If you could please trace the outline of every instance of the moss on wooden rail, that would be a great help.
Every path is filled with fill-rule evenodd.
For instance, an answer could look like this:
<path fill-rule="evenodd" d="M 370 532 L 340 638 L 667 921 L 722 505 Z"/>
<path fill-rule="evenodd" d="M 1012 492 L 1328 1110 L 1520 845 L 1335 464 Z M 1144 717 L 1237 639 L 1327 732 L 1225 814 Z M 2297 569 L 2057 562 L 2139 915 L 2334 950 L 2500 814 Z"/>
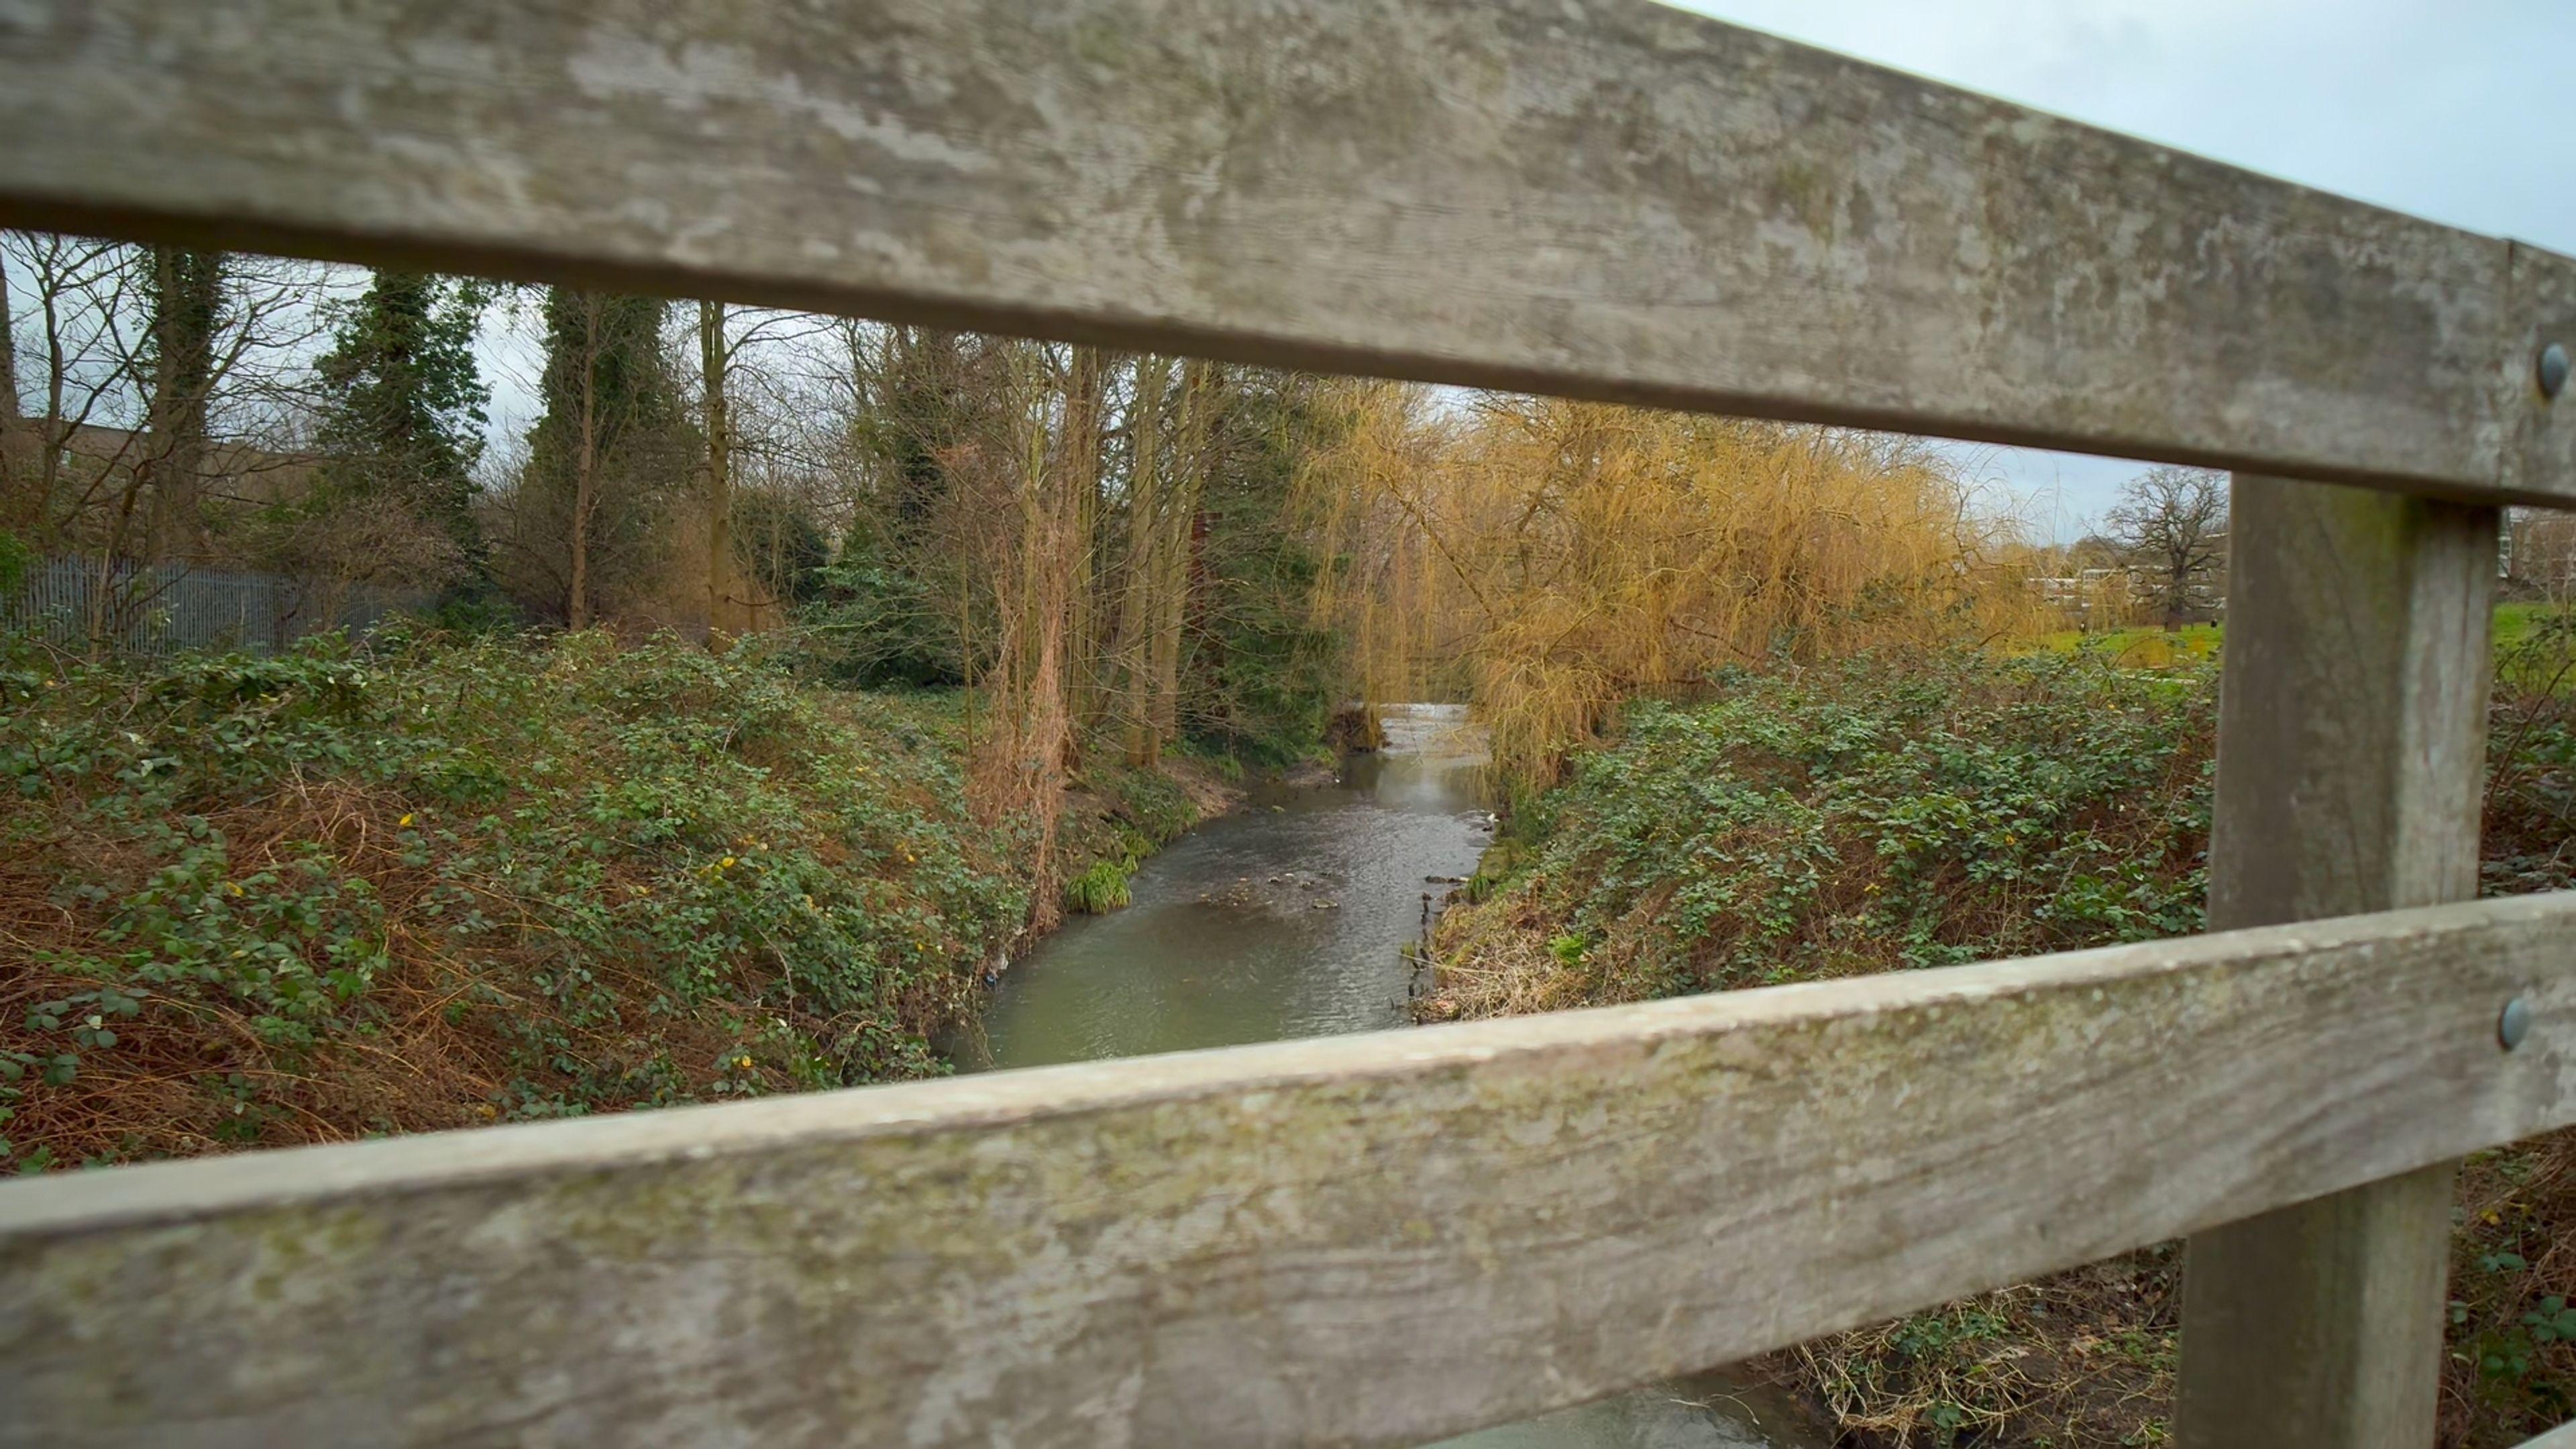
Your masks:
<path fill-rule="evenodd" d="M 548 1443 L 1405 1444 L 1709 1364 L 2389 1174 L 2576 1118 L 2576 898 L 2544 896 L 2037 959 L 1532 1018 L 89 1174 L 0 1186 L 0 1442 L 83 1445 L 153 1437 Z M 2519 992 L 2542 1023 L 2518 1052 L 2497 1048 L 2495 1010 Z"/>

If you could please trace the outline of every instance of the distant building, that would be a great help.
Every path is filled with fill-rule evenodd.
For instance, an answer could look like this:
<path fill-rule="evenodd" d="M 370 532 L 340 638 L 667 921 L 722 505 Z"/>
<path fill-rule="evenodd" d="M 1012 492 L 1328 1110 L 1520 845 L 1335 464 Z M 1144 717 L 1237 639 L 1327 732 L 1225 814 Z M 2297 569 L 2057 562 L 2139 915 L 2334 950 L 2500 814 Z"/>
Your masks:
<path fill-rule="evenodd" d="M 2504 592 L 2510 597 L 2564 599 L 2576 595 L 2576 516 L 2556 511 L 2513 509 L 2502 539 L 2499 576 L 2504 582 Z"/>
<path fill-rule="evenodd" d="M 271 503 L 297 497 L 310 485 L 321 460 L 319 455 L 275 451 L 236 441 L 210 439 L 199 458 L 196 469 L 201 495 L 218 502 Z M 39 418 L 27 420 L 27 426 L 40 437 L 58 437 L 57 460 L 61 478 L 77 481 L 135 473 L 160 462 L 162 449 L 148 432 L 93 424 L 74 424 L 65 436 L 58 422 Z"/>
<path fill-rule="evenodd" d="M 2030 578 L 2026 583 L 2047 603 L 2064 611 L 2071 624 L 2088 632 L 2119 628 L 2157 621 L 2164 583 L 2158 570 L 2131 565 L 2101 565 Z M 2185 582 L 2186 622 L 2214 622 L 2224 616 L 2226 535 L 2216 534 L 2217 556 Z"/>
<path fill-rule="evenodd" d="M 265 508 L 306 496 L 322 461 L 317 455 L 273 450 L 234 440 L 209 439 L 181 473 L 170 449 L 147 431 L 34 417 L 13 424 L 0 484 L 5 484 L 7 516 L 47 553 L 116 558 L 128 564 L 148 564 L 183 560 L 201 566 L 257 566 L 238 556 L 228 534 Z M 171 505 L 182 498 L 194 501 L 183 513 Z"/>

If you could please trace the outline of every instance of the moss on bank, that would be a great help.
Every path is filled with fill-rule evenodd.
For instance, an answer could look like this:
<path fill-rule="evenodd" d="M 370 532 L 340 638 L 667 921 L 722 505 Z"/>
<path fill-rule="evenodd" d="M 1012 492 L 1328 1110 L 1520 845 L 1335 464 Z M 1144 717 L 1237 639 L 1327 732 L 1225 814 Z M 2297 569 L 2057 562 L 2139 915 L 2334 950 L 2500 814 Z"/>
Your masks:
<path fill-rule="evenodd" d="M 1730 677 L 1708 704 L 1635 706 L 1619 742 L 1577 762 L 1564 783 L 1523 811 L 1438 934 L 1438 972 L 1425 1016 L 1490 1015 L 2048 952 L 2201 929 L 2216 680 L 2207 664 L 2166 659 L 2151 673 L 2095 653 L 2016 659 L 1865 660 L 1790 675 Z M 2163 1442 L 2177 1358 L 2180 1250 L 2170 1244 L 1775 1354 L 1757 1368 L 1810 1394 L 1858 1444 L 2120 1446 Z M 2576 1136 L 2565 1134 L 2474 1158 L 2462 1176 L 2442 1443 L 2481 1448 L 2518 1443 L 2576 1412 L 2576 1315 Z M 2564 673 L 2529 655 L 2501 659 L 2494 776 L 2484 845 L 2489 892 L 2566 888 L 2576 750 Z"/>
<path fill-rule="evenodd" d="M 0 658 L 0 1088 L 0 1166 L 21 1171 L 564 1115 L 918 1076 L 946 1069 L 928 1042 L 977 1006 L 979 978 L 1007 952 L 1030 919 L 1032 832 L 977 823 L 966 804 L 960 695 L 856 693 L 802 686 L 746 651 L 718 658 L 671 639 L 632 648 L 594 633 L 548 642 L 381 637 L 363 650 L 323 641 L 281 657 L 191 656 L 159 664 L 103 667 L 18 646 Z M 1060 839 L 1071 865 L 1169 839 L 1222 796 L 1185 763 L 1178 774 L 1106 770 L 1070 800 Z"/>

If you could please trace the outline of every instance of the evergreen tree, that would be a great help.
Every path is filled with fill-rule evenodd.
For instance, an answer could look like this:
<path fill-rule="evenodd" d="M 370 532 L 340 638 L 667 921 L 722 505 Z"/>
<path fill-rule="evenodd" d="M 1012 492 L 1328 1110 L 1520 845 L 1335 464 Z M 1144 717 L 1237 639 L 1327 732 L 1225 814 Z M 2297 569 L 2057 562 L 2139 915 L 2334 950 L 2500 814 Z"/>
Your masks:
<path fill-rule="evenodd" d="M 1319 572 L 1328 565 L 1302 511 L 1294 481 L 1297 457 L 1332 433 L 1336 419 L 1318 405 L 1312 376 L 1253 369 L 1209 367 L 1206 453 L 1174 606 L 1185 610 L 1177 694 L 1181 732 L 1254 759 L 1285 762 L 1323 737 L 1345 644 L 1335 629 L 1314 617 L 1310 604 Z"/>
<path fill-rule="evenodd" d="M 546 409 L 531 436 L 527 485 L 548 499 L 563 541 L 563 616 L 573 628 L 587 627 L 596 617 L 602 571 L 635 568 L 653 539 L 662 505 L 685 488 L 697 452 L 661 335 L 668 304 L 655 298 L 613 295 L 555 287 L 546 298 L 547 360 L 540 388 Z"/>
<path fill-rule="evenodd" d="M 896 325 L 854 324 L 847 330 L 854 407 L 849 418 L 849 442 L 871 483 L 842 531 L 839 553 L 817 581 L 827 604 L 821 616 L 842 648 L 845 677 L 862 684 L 955 685 L 970 679 L 976 667 L 974 640 L 990 622 L 986 580 L 970 562 L 978 519 L 971 504 L 960 517 L 950 465 L 963 454 L 1006 454 L 1009 344 L 989 338 Z"/>
<path fill-rule="evenodd" d="M 198 558 L 207 552 L 210 542 L 202 506 L 202 476 L 209 409 L 216 371 L 216 335 L 225 322 L 226 254 L 171 247 L 151 248 L 141 277 L 149 322 L 142 359 L 148 380 L 145 422 L 148 442 L 136 469 L 152 500 L 152 555 L 162 558 Z"/>
<path fill-rule="evenodd" d="M 474 468 L 482 453 L 489 391 L 476 367 L 472 343 L 490 294 L 478 282 L 411 273 L 378 272 L 366 294 L 341 317 L 333 349 L 316 363 L 326 396 L 320 442 L 332 456 L 325 478 L 345 496 L 394 499 L 451 539 L 475 576 L 484 572 L 487 551 L 474 511 Z"/>
<path fill-rule="evenodd" d="M 947 495 L 949 482 L 943 456 L 967 435 L 977 410 L 966 394 L 968 378 L 977 368 L 961 335 L 918 328 L 894 327 L 887 334 L 875 409 L 861 420 L 858 440 L 863 448 L 883 455 L 891 471 L 888 517 L 895 543 L 915 544 Z"/>

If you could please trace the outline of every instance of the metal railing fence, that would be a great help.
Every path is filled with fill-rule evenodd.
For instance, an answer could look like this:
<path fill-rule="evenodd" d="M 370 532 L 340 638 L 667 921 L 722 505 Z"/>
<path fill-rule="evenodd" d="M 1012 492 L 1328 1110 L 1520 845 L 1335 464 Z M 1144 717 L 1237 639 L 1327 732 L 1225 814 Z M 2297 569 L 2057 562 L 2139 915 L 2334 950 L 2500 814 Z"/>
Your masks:
<path fill-rule="evenodd" d="M 369 632 L 397 613 L 424 609 L 435 599 L 430 593 L 273 574 L 58 557 L 32 564 L 14 588 L 0 592 L 0 629 L 31 632 L 59 647 L 150 657 L 196 649 L 240 649 L 255 653 L 276 653 L 311 635 L 343 628 L 356 635 Z"/>

